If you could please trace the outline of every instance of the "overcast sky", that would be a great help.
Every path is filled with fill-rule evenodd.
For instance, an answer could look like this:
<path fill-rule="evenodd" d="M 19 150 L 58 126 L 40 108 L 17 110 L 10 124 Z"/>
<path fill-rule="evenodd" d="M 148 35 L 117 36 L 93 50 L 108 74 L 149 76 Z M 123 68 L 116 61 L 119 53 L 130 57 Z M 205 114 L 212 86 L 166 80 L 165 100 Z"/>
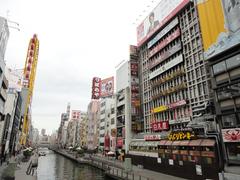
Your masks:
<path fill-rule="evenodd" d="M 91 83 L 92 77 L 96 76 L 106 78 L 115 74 L 115 66 L 123 60 L 127 60 L 129 55 L 129 44 L 136 44 L 136 27 L 148 14 L 155 6 L 159 0 L 75 0 L 0 0 L 0 16 L 7 17 L 11 20 L 20 23 L 20 32 L 10 28 L 10 34 L 5 57 L 6 63 L 8 67 L 21 70 L 24 66 L 29 39 L 36 33 L 40 42 L 39 56 L 32 108 L 34 126 L 40 129 L 46 127 L 48 134 L 57 129 L 60 123 L 60 114 L 66 110 L 67 103 L 71 102 L 71 109 L 79 109 L 83 111 L 87 111 L 87 106 L 91 99 Z M 13 23 L 9 23 L 10 26 L 17 26 Z"/>

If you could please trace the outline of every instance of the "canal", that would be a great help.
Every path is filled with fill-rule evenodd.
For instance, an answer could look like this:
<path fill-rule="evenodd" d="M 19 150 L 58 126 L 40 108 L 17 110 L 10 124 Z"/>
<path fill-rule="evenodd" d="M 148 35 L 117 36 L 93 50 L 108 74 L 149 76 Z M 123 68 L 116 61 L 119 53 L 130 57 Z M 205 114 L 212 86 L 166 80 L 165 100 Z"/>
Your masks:
<path fill-rule="evenodd" d="M 39 157 L 37 174 L 38 180 L 90 180 L 109 180 L 109 178 L 104 177 L 104 173 L 100 170 L 92 167 L 90 166 L 77 164 L 77 163 L 70 160 L 58 154 L 57 154 L 50 150 L 46 149 L 41 149 L 38 151 L 42 151 L 46 152 L 46 156 L 43 156 Z"/>

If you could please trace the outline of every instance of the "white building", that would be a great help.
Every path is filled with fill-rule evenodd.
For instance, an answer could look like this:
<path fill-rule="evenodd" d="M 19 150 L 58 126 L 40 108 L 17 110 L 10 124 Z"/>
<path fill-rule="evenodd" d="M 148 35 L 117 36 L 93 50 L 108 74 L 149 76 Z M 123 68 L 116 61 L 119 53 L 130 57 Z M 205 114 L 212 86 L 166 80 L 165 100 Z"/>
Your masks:
<path fill-rule="evenodd" d="M 110 151 L 111 144 L 111 140 L 114 140 L 111 137 L 111 127 L 114 127 L 115 121 L 115 112 L 114 110 L 116 105 L 115 102 L 115 97 L 114 96 L 110 97 L 102 98 L 100 102 L 100 120 L 99 129 L 100 127 L 99 136 L 99 147 L 101 150 Z M 111 126 L 111 120 L 113 124 Z M 115 144 L 114 142 L 113 145 Z M 111 113 L 112 112 L 114 113 Z M 115 150 L 115 147 L 114 148 Z"/>

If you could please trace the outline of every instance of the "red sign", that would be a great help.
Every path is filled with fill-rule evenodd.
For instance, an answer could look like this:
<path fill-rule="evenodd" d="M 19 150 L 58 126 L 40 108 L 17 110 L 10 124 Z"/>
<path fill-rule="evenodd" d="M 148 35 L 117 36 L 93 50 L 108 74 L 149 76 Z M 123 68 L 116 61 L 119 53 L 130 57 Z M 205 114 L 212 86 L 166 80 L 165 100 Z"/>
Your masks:
<path fill-rule="evenodd" d="M 234 128 L 232 129 L 222 129 L 222 133 L 223 141 L 226 142 L 240 142 L 240 128 Z"/>
<path fill-rule="evenodd" d="M 168 105 L 169 109 L 175 108 L 186 104 L 186 101 L 185 100 L 182 100 L 178 101 Z"/>
<path fill-rule="evenodd" d="M 161 121 L 159 122 L 153 122 L 151 125 L 153 131 L 157 131 L 168 130 L 169 128 L 169 122 L 167 121 Z"/>
<path fill-rule="evenodd" d="M 94 77 L 92 81 L 92 99 L 99 99 L 100 97 L 100 92 L 101 94 L 100 89 L 101 83 L 101 79 L 97 77 Z"/>
<path fill-rule="evenodd" d="M 159 135 L 144 135 L 144 140 L 148 141 L 155 140 L 161 140 L 161 136 Z"/>
<path fill-rule="evenodd" d="M 138 63 L 131 62 L 131 75 L 133 76 L 137 76 L 138 74 Z"/>

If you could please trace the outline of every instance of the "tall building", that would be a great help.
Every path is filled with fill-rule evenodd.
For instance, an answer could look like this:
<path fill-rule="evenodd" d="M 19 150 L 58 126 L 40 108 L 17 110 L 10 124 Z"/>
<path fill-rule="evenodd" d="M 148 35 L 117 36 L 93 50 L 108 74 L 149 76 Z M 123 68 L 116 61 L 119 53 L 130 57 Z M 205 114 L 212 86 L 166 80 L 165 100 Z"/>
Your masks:
<path fill-rule="evenodd" d="M 197 5 L 201 30 L 203 39 L 204 57 L 209 63 L 212 80 L 212 85 L 211 90 L 213 91 L 214 99 L 214 103 L 216 110 L 216 121 L 221 141 L 221 148 L 223 152 L 222 158 L 223 157 L 225 164 L 224 171 L 228 173 L 237 173 L 239 179 L 240 149 L 240 128 L 239 130 L 240 122 L 240 10 L 239 12 L 240 5 L 240 1 L 228 1 L 224 0 L 220 1 L 215 1 L 211 0 L 206 3 L 199 1 Z M 207 24 L 211 23 L 215 23 L 208 27 Z M 206 15 L 206 11 L 209 11 L 209 16 Z"/>
<path fill-rule="evenodd" d="M 82 133 L 81 133 L 83 137 L 82 138 L 82 144 L 83 146 L 87 146 L 88 149 L 93 150 L 97 148 L 98 148 L 98 139 L 100 138 L 99 135 L 99 118 L 100 112 L 99 101 L 97 100 L 91 100 L 91 101 L 88 106 L 87 115 L 86 120 L 82 121 L 81 125 Z M 85 128 L 87 130 L 84 130 L 84 126 Z M 86 145 L 85 143 L 86 140 Z"/>
<path fill-rule="evenodd" d="M 46 135 L 46 129 L 41 129 L 41 135 L 44 136 Z"/>
<path fill-rule="evenodd" d="M 0 17 L 0 139 L 4 139 L 3 134 L 4 136 L 5 119 L 6 120 L 4 117 L 4 108 L 7 96 L 7 91 L 6 93 L 8 86 L 8 82 L 4 74 L 5 70 L 5 59 L 4 59 L 7 43 L 9 36 L 9 29 L 6 18 Z M 0 142 L 0 157 L 4 151 L 4 146 L 0 140 Z"/>
<path fill-rule="evenodd" d="M 145 167 L 154 170 L 183 177 L 189 179 L 199 175 L 204 178 L 218 178 L 218 172 L 222 170 L 221 153 L 219 149 L 219 140 L 216 127 L 214 123 L 215 118 L 214 113 L 213 100 L 211 96 L 210 76 L 208 68 L 208 63 L 204 58 L 204 53 L 197 6 L 197 1 L 181 0 L 166 1 L 162 0 L 157 6 L 141 24 L 137 28 L 139 71 L 142 117 L 139 121 L 143 120 L 143 133 L 137 133 L 130 143 L 129 157 L 132 157 L 134 164 L 141 164 Z M 198 170 L 189 168 L 191 166 L 199 166 Z M 183 172 L 187 171 L 189 173 L 180 173 L 179 168 Z M 197 148 L 200 156 L 195 153 Z"/>
<path fill-rule="evenodd" d="M 107 152 L 108 152 L 111 150 L 115 152 L 116 144 L 116 126 L 113 125 L 116 125 L 115 114 L 115 109 L 116 103 L 115 96 L 109 96 L 111 97 L 102 98 L 100 101 L 100 111 L 99 134 L 99 149 L 106 153 Z"/>

